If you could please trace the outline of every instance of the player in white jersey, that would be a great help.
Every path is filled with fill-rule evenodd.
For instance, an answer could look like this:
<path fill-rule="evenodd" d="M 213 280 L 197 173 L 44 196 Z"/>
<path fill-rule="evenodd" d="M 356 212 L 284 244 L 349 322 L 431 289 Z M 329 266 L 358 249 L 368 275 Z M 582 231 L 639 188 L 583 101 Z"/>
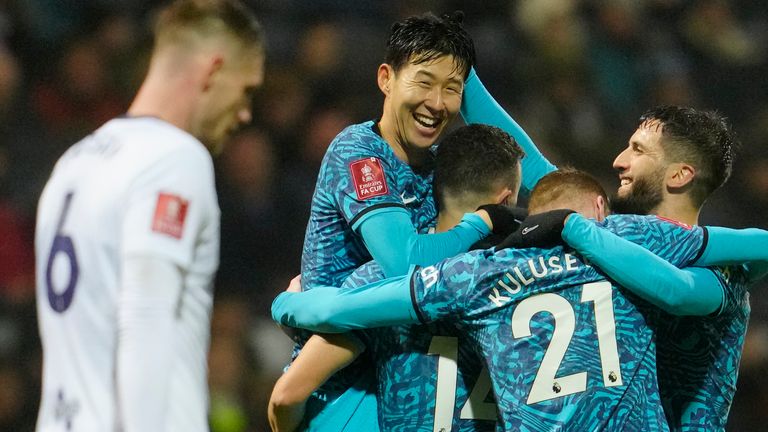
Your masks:
<path fill-rule="evenodd" d="M 218 265 L 219 239 L 219 215 L 211 157 L 236 127 L 251 120 L 251 96 L 263 79 L 263 47 L 261 26 L 238 0 L 177 0 L 162 11 L 155 27 L 155 46 L 148 74 L 127 115 L 112 120 L 69 149 L 57 163 L 39 202 L 35 240 L 38 314 L 44 351 L 42 396 L 37 431 L 207 431 L 208 401 L 206 357 L 208 347 L 213 277 Z"/>

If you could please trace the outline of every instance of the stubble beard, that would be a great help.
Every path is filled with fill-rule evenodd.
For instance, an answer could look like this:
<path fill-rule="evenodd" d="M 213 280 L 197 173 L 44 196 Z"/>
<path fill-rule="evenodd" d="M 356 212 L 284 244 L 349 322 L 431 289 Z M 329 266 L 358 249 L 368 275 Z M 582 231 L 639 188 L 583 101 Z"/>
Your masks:
<path fill-rule="evenodd" d="M 652 214 L 655 209 L 659 207 L 663 200 L 663 171 L 641 178 L 634 179 L 630 192 L 624 196 L 614 195 L 611 201 L 611 209 L 613 213 L 620 214 L 634 214 L 645 215 Z"/>

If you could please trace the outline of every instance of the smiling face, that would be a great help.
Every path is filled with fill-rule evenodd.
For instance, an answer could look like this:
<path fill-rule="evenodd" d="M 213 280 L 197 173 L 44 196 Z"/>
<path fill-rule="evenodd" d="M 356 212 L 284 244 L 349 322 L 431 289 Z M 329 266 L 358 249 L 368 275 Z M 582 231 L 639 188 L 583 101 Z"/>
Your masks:
<path fill-rule="evenodd" d="M 380 124 L 381 133 L 401 159 L 411 161 L 414 156 L 424 152 L 432 146 L 445 128 L 456 116 L 460 108 L 464 86 L 463 71 L 458 68 L 453 56 L 446 55 L 427 62 L 416 64 L 410 62 L 397 71 L 387 64 L 383 64 L 379 67 L 378 78 L 379 87 L 385 95 L 384 110 Z"/>
<path fill-rule="evenodd" d="M 614 168 L 619 171 L 620 185 L 612 202 L 613 209 L 616 213 L 635 214 L 650 214 L 664 201 L 664 194 L 668 164 L 665 159 L 661 142 L 662 136 L 661 125 L 657 122 L 647 122 L 640 125 L 630 139 L 628 147 L 618 155 L 613 164 Z"/>

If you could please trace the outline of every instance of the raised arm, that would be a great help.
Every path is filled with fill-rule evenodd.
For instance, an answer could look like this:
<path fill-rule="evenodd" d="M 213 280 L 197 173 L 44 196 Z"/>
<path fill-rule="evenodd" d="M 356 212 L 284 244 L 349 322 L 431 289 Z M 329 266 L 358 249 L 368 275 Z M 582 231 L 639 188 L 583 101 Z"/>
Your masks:
<path fill-rule="evenodd" d="M 410 289 L 411 271 L 407 275 L 388 279 L 349 290 L 343 290 L 333 287 L 320 287 L 307 291 L 298 293 L 284 292 L 277 296 L 272 304 L 272 319 L 282 325 L 296 327 L 318 332 L 331 333 L 338 333 L 356 329 L 415 323 L 419 322 L 411 300 Z"/>
<path fill-rule="evenodd" d="M 591 221 L 578 214 L 572 214 L 567 219 L 561 238 L 618 283 L 644 299 L 669 313 L 677 315 L 706 315 L 716 312 L 721 308 L 724 298 L 723 288 L 718 278 L 710 269 L 690 267 L 679 269 L 641 246 L 618 236 L 607 230 L 597 226 Z"/>
<path fill-rule="evenodd" d="M 522 163 L 522 188 L 530 192 L 541 177 L 558 168 L 545 158 L 528 135 L 522 128 L 496 101 L 480 80 L 473 67 L 466 81 L 460 113 L 467 124 L 476 123 L 486 124 L 498 127 L 510 134 L 523 149 L 525 153 Z"/>

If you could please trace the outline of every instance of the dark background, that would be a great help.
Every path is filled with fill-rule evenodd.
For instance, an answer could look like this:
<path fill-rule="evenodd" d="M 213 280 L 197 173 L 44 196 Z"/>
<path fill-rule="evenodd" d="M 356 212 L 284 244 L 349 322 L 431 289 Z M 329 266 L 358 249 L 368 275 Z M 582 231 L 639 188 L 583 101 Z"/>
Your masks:
<path fill-rule="evenodd" d="M 375 84 L 376 69 L 381 61 L 390 24 L 408 15 L 429 11 L 441 14 L 461 8 L 478 51 L 478 72 L 482 80 L 553 162 L 583 168 L 598 176 L 608 190 L 617 188 L 617 177 L 610 164 L 631 135 L 643 110 L 657 104 L 672 103 L 719 110 L 729 117 L 743 142 L 730 183 L 712 197 L 701 216 L 701 224 L 768 228 L 768 51 L 768 6 L 761 0 L 556 0 L 500 1 L 250 0 L 266 29 L 268 46 L 266 82 L 255 103 L 254 124 L 235 137 L 217 161 L 219 194 L 222 212 L 222 262 L 217 283 L 210 359 L 211 419 L 214 432 L 267 431 L 265 409 L 272 385 L 289 356 L 290 343 L 269 320 L 269 303 L 298 271 L 302 240 L 318 165 L 328 143 L 344 126 L 379 116 L 383 98 Z M 35 319 L 32 242 L 36 201 L 55 161 L 67 147 L 109 119 L 125 111 L 142 79 L 150 46 L 148 25 L 156 0 L 0 0 L 0 432 L 33 430 L 39 396 L 41 354 Z M 753 313 L 729 426 L 732 431 L 761 431 L 768 420 L 768 296 L 763 283 L 752 290 Z"/>

